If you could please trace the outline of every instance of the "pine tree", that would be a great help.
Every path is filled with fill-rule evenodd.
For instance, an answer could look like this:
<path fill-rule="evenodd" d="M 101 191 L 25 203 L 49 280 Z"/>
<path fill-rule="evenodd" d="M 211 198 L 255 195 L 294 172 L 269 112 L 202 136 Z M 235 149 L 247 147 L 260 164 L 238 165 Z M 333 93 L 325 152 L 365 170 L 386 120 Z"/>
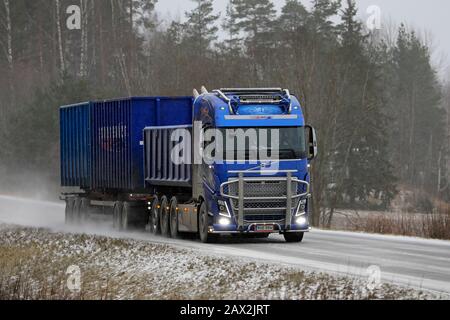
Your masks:
<path fill-rule="evenodd" d="M 362 32 L 362 23 L 356 20 L 357 10 L 354 0 L 347 0 L 347 6 L 342 15 L 342 23 L 339 27 L 341 31 L 341 47 L 339 51 L 340 67 L 340 80 L 338 108 L 336 115 L 336 125 L 333 143 L 334 182 L 338 186 L 331 203 L 335 206 L 363 207 L 368 205 L 371 198 L 377 200 L 384 208 L 388 207 L 395 193 L 395 182 L 392 172 L 392 166 L 386 158 L 388 143 L 385 133 L 387 126 L 386 118 L 382 111 L 383 102 L 378 93 L 380 83 L 378 79 L 381 70 L 373 61 L 370 54 L 367 50 L 367 38 Z"/>
<path fill-rule="evenodd" d="M 236 56 L 240 50 L 239 46 L 242 40 L 239 34 L 239 28 L 236 22 L 237 22 L 238 17 L 236 9 L 236 0 L 229 0 L 226 11 L 226 15 L 224 20 L 222 24 L 222 29 L 226 32 L 227 36 L 224 41 L 224 47 L 227 52 L 233 56 Z"/>
<path fill-rule="evenodd" d="M 276 17 L 276 11 L 273 3 L 269 0 L 235 0 L 236 18 L 236 25 L 239 31 L 246 35 L 245 42 L 247 48 L 246 53 L 249 59 L 251 79 L 251 85 L 267 85 L 263 78 L 264 69 L 269 73 L 273 69 L 271 66 L 272 60 L 270 56 L 270 48 L 275 46 L 276 40 L 273 36 Z"/>
<path fill-rule="evenodd" d="M 395 162 L 402 179 L 415 188 L 432 192 L 437 192 L 439 166 L 436 160 L 439 156 L 440 150 L 443 144 L 445 111 L 440 108 L 441 93 L 436 73 L 431 64 L 431 57 L 428 47 L 421 42 L 414 32 L 408 32 L 403 25 L 400 28 L 393 59 L 397 79 L 393 86 L 396 93 L 393 103 L 395 106 L 392 115 L 397 121 L 392 137 L 395 148 Z"/>
<path fill-rule="evenodd" d="M 278 20 L 278 24 L 283 32 L 289 32 L 289 36 L 293 36 L 297 32 L 306 25 L 307 21 L 309 17 L 309 14 L 304 5 L 298 0 L 286 0 L 286 2 L 282 9 L 281 14 Z"/>
<path fill-rule="evenodd" d="M 331 19 L 333 17 L 337 15 L 338 11 L 341 7 L 341 0 L 313 0 L 313 8 L 311 14 L 310 24 L 310 28 L 317 34 L 324 38 L 330 39 L 338 32 L 338 28 L 335 28 Z"/>
<path fill-rule="evenodd" d="M 197 6 L 190 12 L 186 12 L 187 21 L 185 26 L 186 30 L 186 40 L 193 45 L 194 50 L 200 53 L 205 52 L 210 49 L 211 43 L 218 39 L 218 35 L 217 37 L 218 28 L 215 24 L 218 19 L 219 19 L 220 15 L 215 15 L 212 0 L 190 0 L 196 3 Z"/>
<path fill-rule="evenodd" d="M 247 33 L 249 39 L 256 39 L 259 35 L 270 32 L 276 17 L 276 12 L 273 3 L 269 0 L 235 0 L 236 16 L 236 26 L 242 31 Z"/>

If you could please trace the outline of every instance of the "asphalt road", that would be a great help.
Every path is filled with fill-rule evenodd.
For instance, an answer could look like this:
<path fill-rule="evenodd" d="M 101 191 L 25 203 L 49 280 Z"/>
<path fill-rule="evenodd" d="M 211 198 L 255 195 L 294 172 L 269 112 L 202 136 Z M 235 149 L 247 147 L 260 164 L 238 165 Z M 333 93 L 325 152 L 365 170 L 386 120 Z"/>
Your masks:
<path fill-rule="evenodd" d="M 154 237 L 143 232 L 119 233 L 112 231 L 108 222 L 82 227 L 78 229 L 68 229 L 64 224 L 64 208 L 62 204 L 28 200 L 12 197 L 0 196 L 0 223 L 14 224 L 24 226 L 49 228 L 55 231 L 68 232 L 82 232 L 120 238 L 130 238 L 168 244 L 200 251 L 207 254 L 241 258 L 247 260 L 258 260 L 271 263 L 288 265 L 315 271 L 369 278 L 368 267 L 380 268 L 382 282 L 405 285 L 450 294 L 450 241 L 431 240 L 403 237 L 314 230 L 305 236 L 303 244 L 286 244 L 281 236 L 275 235 L 263 240 L 241 240 L 225 239 L 222 243 L 205 245 L 195 240 L 177 240 Z"/>

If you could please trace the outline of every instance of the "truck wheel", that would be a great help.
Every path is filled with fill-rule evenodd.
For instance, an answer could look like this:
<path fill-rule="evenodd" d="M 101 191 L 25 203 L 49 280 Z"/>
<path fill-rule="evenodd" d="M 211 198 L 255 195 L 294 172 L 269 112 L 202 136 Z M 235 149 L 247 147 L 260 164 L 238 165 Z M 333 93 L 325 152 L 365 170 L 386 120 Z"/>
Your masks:
<path fill-rule="evenodd" d="M 199 230 L 200 240 L 204 243 L 212 243 L 216 241 L 217 239 L 217 235 L 211 234 L 208 231 L 210 225 L 209 222 L 210 221 L 207 206 L 205 202 L 203 202 L 200 207 L 199 217 L 198 222 L 199 220 Z"/>
<path fill-rule="evenodd" d="M 79 220 L 81 224 L 87 223 L 89 221 L 90 207 L 90 201 L 86 198 L 81 198 L 80 200 L 79 219 L 81 220 Z"/>
<path fill-rule="evenodd" d="M 129 229 L 130 223 L 130 218 L 132 213 L 132 209 L 129 202 L 124 202 L 123 205 L 120 222 L 120 229 L 123 231 L 125 231 Z"/>
<path fill-rule="evenodd" d="M 166 237 L 170 237 L 170 211 L 168 199 L 165 195 L 161 200 L 160 214 L 160 220 L 161 232 L 162 236 Z"/>
<path fill-rule="evenodd" d="M 81 222 L 81 201 L 80 197 L 76 196 L 74 200 L 73 215 L 73 225 L 79 225 Z"/>
<path fill-rule="evenodd" d="M 155 197 L 152 203 L 152 205 L 149 218 L 150 231 L 153 235 L 157 235 L 161 234 L 160 217 L 160 203 L 158 197 Z"/>
<path fill-rule="evenodd" d="M 171 198 L 170 211 L 170 229 L 171 237 L 175 239 L 179 237 L 178 226 L 178 212 L 177 208 L 178 206 L 178 202 L 176 197 Z"/>
<path fill-rule="evenodd" d="M 122 223 L 121 218 L 122 220 L 123 203 L 119 201 L 118 201 L 116 202 L 115 202 L 113 210 L 113 228 L 120 231 L 122 226 Z"/>
<path fill-rule="evenodd" d="M 74 199 L 73 197 L 70 197 L 66 198 L 65 217 L 65 224 L 70 226 L 74 224 Z"/>
<path fill-rule="evenodd" d="M 302 233 L 284 233 L 284 237 L 286 242 L 291 243 L 298 243 L 302 242 L 304 235 L 303 231 Z"/>

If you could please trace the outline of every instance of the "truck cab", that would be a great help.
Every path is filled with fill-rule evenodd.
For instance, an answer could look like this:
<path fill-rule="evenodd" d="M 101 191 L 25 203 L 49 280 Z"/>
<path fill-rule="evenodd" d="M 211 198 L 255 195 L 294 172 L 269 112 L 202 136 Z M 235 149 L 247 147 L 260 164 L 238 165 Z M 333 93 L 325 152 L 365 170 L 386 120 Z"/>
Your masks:
<path fill-rule="evenodd" d="M 264 88 L 262 89 L 222 89 L 209 92 L 202 90 L 202 95 L 196 95 L 194 103 L 194 143 L 200 139 L 200 152 L 203 159 L 201 164 L 194 164 L 193 187 L 194 197 L 202 203 L 199 214 L 199 233 L 203 242 L 213 241 L 219 234 L 236 234 L 260 237 L 266 237 L 272 233 L 282 233 L 288 242 L 301 242 L 304 234 L 310 230 L 308 212 L 310 205 L 310 163 L 318 153 L 315 130 L 306 124 L 301 106 L 297 98 L 282 88 Z"/>

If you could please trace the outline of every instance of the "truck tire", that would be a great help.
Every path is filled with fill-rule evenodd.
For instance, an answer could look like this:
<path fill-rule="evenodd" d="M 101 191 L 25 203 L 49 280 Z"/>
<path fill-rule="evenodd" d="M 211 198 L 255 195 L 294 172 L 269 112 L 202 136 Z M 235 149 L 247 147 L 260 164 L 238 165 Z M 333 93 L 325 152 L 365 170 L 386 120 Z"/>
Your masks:
<path fill-rule="evenodd" d="M 120 230 L 125 231 L 129 229 L 130 225 L 131 217 L 132 219 L 133 210 L 129 202 L 124 202 L 121 214 L 120 226 Z"/>
<path fill-rule="evenodd" d="M 64 201 L 66 202 L 65 211 L 65 224 L 69 226 L 74 224 L 74 199 L 73 197 L 69 197 Z"/>
<path fill-rule="evenodd" d="M 284 233 L 284 237 L 286 242 L 289 243 L 301 243 L 303 240 L 304 234 L 303 232 L 299 233 L 295 233 L 295 232 L 293 233 Z"/>
<path fill-rule="evenodd" d="M 153 199 L 149 217 L 149 221 L 150 229 L 149 227 L 150 232 L 154 235 L 159 235 L 161 234 L 160 215 L 160 203 L 158 197 L 155 196 L 154 201 Z"/>
<path fill-rule="evenodd" d="M 113 208 L 113 228 L 116 230 L 120 231 L 122 227 L 122 219 L 123 203 L 119 201 L 116 201 Z"/>
<path fill-rule="evenodd" d="M 208 212 L 207 206 L 205 202 L 203 202 L 200 207 L 199 213 L 199 217 L 198 221 L 199 225 L 199 232 L 200 240 L 204 243 L 211 243 L 216 242 L 217 238 L 218 239 L 217 235 L 209 233 L 210 219 Z"/>
<path fill-rule="evenodd" d="M 166 237 L 170 237 L 170 211 L 168 199 L 166 196 L 163 196 L 161 200 L 160 215 L 160 224 L 161 232 L 162 236 Z"/>
<path fill-rule="evenodd" d="M 73 225 L 80 225 L 81 221 L 81 198 L 77 196 L 77 197 L 74 198 L 73 217 Z"/>
<path fill-rule="evenodd" d="M 90 208 L 90 201 L 86 198 L 81 198 L 80 201 L 79 218 L 79 222 L 82 224 L 88 223 L 89 222 Z"/>
<path fill-rule="evenodd" d="M 175 239 L 179 237 L 178 224 L 178 202 L 176 197 L 171 198 L 170 209 L 170 231 L 171 237 Z"/>

